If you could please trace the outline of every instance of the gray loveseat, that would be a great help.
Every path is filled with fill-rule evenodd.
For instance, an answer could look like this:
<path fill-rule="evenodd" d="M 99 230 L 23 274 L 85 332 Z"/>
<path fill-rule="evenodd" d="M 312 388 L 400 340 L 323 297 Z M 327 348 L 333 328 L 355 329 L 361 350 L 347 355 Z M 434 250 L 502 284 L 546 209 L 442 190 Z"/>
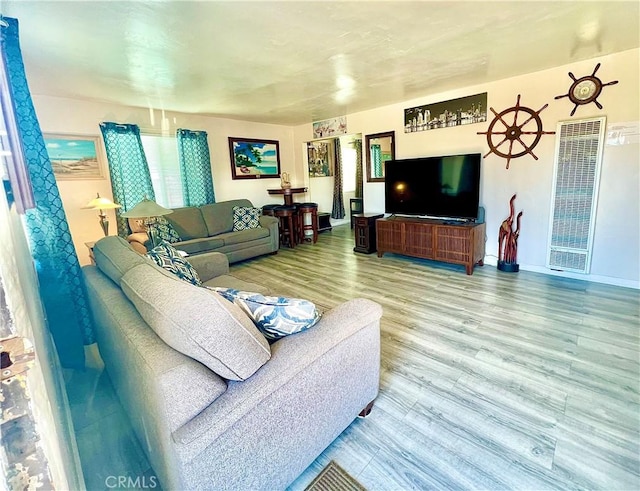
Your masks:
<path fill-rule="evenodd" d="M 207 252 L 220 252 L 226 255 L 230 263 L 236 262 L 261 255 L 278 252 L 279 245 L 278 218 L 267 216 L 260 216 L 260 226 L 254 229 L 237 231 L 233 231 L 233 206 L 253 207 L 252 203 L 245 199 L 238 199 L 194 207 L 186 207 L 174 209 L 172 213 L 164 217 L 173 227 L 182 240 L 173 244 L 176 248 L 184 251 L 191 255 L 201 254 Z M 149 247 L 148 237 L 144 230 L 136 228 L 128 238 L 134 249 L 142 253 L 146 252 Z M 130 219 L 130 224 L 135 228 L 135 223 Z"/>
<path fill-rule="evenodd" d="M 284 489 L 375 399 L 379 387 L 381 306 L 366 299 L 354 299 L 324 313 L 320 321 L 309 330 L 280 339 L 269 346 L 241 310 L 212 291 L 181 280 L 140 256 L 122 238 L 111 236 L 99 240 L 94 247 L 95 264 L 83 269 L 99 349 L 111 380 L 136 433 L 164 490 L 208 489 Z M 224 254 L 212 253 L 189 257 L 204 284 L 265 292 L 262 286 L 247 283 L 229 275 L 228 261 Z M 172 338 L 175 349 L 162 340 Z M 182 354 L 196 348 L 194 357 Z M 244 343 L 248 349 L 236 349 Z"/>

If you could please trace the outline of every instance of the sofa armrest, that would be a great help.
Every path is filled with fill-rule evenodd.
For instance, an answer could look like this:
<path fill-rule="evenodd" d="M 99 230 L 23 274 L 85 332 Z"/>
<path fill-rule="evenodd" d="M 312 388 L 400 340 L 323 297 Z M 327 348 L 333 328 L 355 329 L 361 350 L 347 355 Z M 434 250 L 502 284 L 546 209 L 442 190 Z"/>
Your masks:
<path fill-rule="evenodd" d="M 201 280 L 205 282 L 213 278 L 230 273 L 229 272 L 229 264 L 227 256 L 224 254 L 216 252 L 212 252 L 188 256 L 187 259 L 191 265 L 195 268 Z"/>
<path fill-rule="evenodd" d="M 268 215 L 261 215 L 259 218 L 260 226 L 267 228 L 268 228 L 272 225 L 278 226 L 278 218 Z"/>
<path fill-rule="evenodd" d="M 340 431 L 353 420 L 364 407 L 376 397 L 379 384 L 380 356 L 380 319 L 383 311 L 380 305 L 367 299 L 353 299 L 325 313 L 317 325 L 306 331 L 283 338 L 271 346 L 272 358 L 253 375 L 243 382 L 228 382 L 228 390 L 213 404 L 173 433 L 173 439 L 184 446 L 189 460 L 209 447 L 216 439 L 239 423 L 259 426 L 280 425 L 282 420 L 269 421 L 266 408 L 291 408 L 308 414 L 308 419 L 325 418 L 334 411 L 346 421 Z"/>
<path fill-rule="evenodd" d="M 271 252 L 277 252 L 279 248 L 279 222 L 278 218 L 272 216 L 266 215 L 262 215 L 259 217 L 260 225 L 269 230 L 271 245 Z"/>
<path fill-rule="evenodd" d="M 147 245 L 149 242 L 149 235 L 145 232 L 136 232 L 128 235 L 127 240 L 130 244 L 133 249 L 141 254 L 145 254 L 147 251 Z"/>

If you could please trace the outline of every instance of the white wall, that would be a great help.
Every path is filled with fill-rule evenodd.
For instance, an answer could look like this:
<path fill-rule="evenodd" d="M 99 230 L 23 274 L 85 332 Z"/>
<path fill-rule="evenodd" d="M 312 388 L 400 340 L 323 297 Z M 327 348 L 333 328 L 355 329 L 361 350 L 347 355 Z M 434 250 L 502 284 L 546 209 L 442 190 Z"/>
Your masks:
<path fill-rule="evenodd" d="M 99 123 L 105 121 L 138 124 L 143 132 L 173 136 L 177 128 L 207 131 L 211 157 L 215 196 L 217 201 L 241 198 L 250 199 L 256 207 L 268 203 L 282 203 L 282 197 L 268 195 L 267 188 L 280 188 L 280 180 L 274 178 L 266 179 L 232 180 L 228 136 L 279 140 L 281 171 L 290 173 L 294 187 L 298 185 L 299 171 L 294 162 L 293 127 L 273 125 L 177 113 L 164 114 L 160 111 L 69 99 L 33 95 L 33 101 L 43 133 L 59 133 L 89 135 L 100 135 Z M 109 177 L 101 180 L 58 181 L 61 196 L 78 256 L 81 264 L 89 264 L 88 250 L 83 243 L 97 240 L 103 236 L 98 220 L 97 211 L 81 209 L 98 191 L 102 196 L 113 198 Z M 109 210 L 110 234 L 116 234 L 115 214 Z M 103 161 L 106 166 L 106 158 L 101 148 Z"/>
<path fill-rule="evenodd" d="M 370 134 L 393 130 L 396 134 L 396 157 L 403 158 L 489 151 L 485 137 L 476 133 L 487 130 L 487 123 L 404 134 L 403 110 L 407 108 L 488 91 L 488 105 L 499 111 L 515 105 L 517 95 L 521 94 L 521 104 L 536 110 L 549 103 L 541 113 L 544 130 L 555 131 L 558 121 L 606 115 L 608 126 L 618 123 L 639 124 L 639 50 L 635 49 L 544 71 L 453 91 L 347 115 L 348 131 L 352 133 Z M 281 168 L 290 174 L 293 186 L 310 186 L 306 165 L 306 141 L 312 139 L 312 123 L 294 127 L 272 125 L 168 112 L 163 119 L 161 111 L 34 95 L 34 102 L 43 132 L 100 135 L 98 125 L 102 121 L 137 123 L 143 131 L 172 135 L 179 126 L 208 132 L 216 197 L 218 201 L 243 197 L 250 199 L 257 205 L 280 202 L 280 198 L 268 195 L 266 189 L 280 187 L 278 179 L 233 181 L 231 177 L 228 136 L 274 139 L 280 142 Z M 491 154 L 484 160 L 481 184 L 481 203 L 486 209 L 488 263 L 495 262 L 497 253 L 497 229 L 508 213 L 508 201 L 512 194 L 517 193 L 516 208 L 524 211 L 517 258 L 522 269 L 552 273 L 545 268 L 554 160 L 555 135 L 546 135 L 534 150 L 539 160 L 526 156 L 512 161 L 509 170 L 505 170 L 505 160 Z M 639 197 L 640 150 L 637 135 L 632 143 L 619 146 L 607 145 L 604 154 L 591 274 L 572 276 L 639 288 L 640 284 L 640 212 Z M 99 192 L 105 196 L 112 196 L 108 179 L 97 181 L 60 181 L 59 186 L 75 244 L 82 264 L 89 262 L 84 242 L 101 238 L 96 212 L 80 208 Z M 620 80 L 617 85 L 605 87 L 598 100 L 605 107 L 601 111 L 593 104 L 579 107 L 574 118 L 569 117 L 572 105 L 568 99 L 554 100 L 555 96 L 567 93 L 570 84 L 569 71 L 578 77 L 591 73 L 599 61 L 602 65 L 597 75 L 605 82 Z M 364 183 L 365 212 L 384 212 L 384 183 Z M 299 200 L 311 198 L 308 194 L 297 196 Z M 112 214 L 111 233 L 115 233 Z"/>
<path fill-rule="evenodd" d="M 606 115 L 608 126 L 628 122 L 638 125 L 640 118 L 639 50 L 635 49 L 608 56 L 486 84 L 443 93 L 428 98 L 416 99 L 363 112 L 347 114 L 348 132 L 366 134 L 395 130 L 396 139 L 396 158 L 404 158 L 476 152 L 488 153 L 486 136 L 476 134 L 486 130 L 493 116 L 490 112 L 489 122 L 414 133 L 404 133 L 403 109 L 484 92 L 488 92 L 488 105 L 498 112 L 515 105 L 517 96 L 521 93 L 521 105 L 537 110 L 549 104 L 540 114 L 545 131 L 555 131 L 559 121 Z M 539 160 L 527 156 L 512 160 L 509 171 L 505 169 L 506 161 L 492 154 L 484 159 L 481 181 L 481 203 L 486 209 L 487 233 L 487 262 L 495 264 L 497 253 L 497 232 L 502 221 L 509 214 L 508 200 L 516 192 L 516 211 L 524 211 L 518 251 L 518 260 L 522 269 L 551 273 L 545 266 L 547 250 L 554 161 L 555 135 L 545 135 L 533 151 Z M 591 275 L 563 275 L 639 288 L 640 284 L 640 224 L 639 187 L 640 151 L 637 134 L 630 143 L 619 146 L 607 145 L 604 150 L 602 173 L 591 271 Z M 591 74 L 597 62 L 602 64 L 597 74 L 605 82 L 619 80 L 618 84 L 604 88 L 597 100 L 604 106 L 602 111 L 593 104 L 578 107 L 573 119 L 569 115 L 574 105 L 566 98 L 554 101 L 555 96 L 567 93 L 572 82 L 568 75 L 569 70 L 577 77 Z M 365 183 L 364 202 L 365 212 L 384 212 L 384 183 Z M 310 124 L 296 127 L 294 147 L 300 146 L 298 142 L 310 139 L 312 128 Z"/>

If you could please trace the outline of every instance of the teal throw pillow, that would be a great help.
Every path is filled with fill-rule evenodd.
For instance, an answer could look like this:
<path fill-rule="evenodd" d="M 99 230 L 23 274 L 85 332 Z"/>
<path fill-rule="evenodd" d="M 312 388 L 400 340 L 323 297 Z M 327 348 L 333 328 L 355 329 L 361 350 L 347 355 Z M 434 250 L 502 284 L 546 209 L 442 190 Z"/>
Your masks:
<path fill-rule="evenodd" d="M 206 287 L 220 294 L 224 298 L 237 305 L 252 319 L 256 326 L 268 340 L 272 341 L 310 328 L 320 320 L 321 314 L 312 302 L 307 300 L 283 297 L 265 296 L 259 293 L 245 292 L 230 288 L 212 287 Z"/>
<path fill-rule="evenodd" d="M 233 231 L 238 231 L 257 228 L 260 226 L 259 219 L 261 210 L 259 208 L 249 207 L 233 206 Z"/>
<path fill-rule="evenodd" d="M 164 269 L 174 274 L 179 278 L 197 286 L 203 285 L 197 272 L 189 262 L 172 246 L 168 242 L 163 242 L 145 254 L 145 256 Z"/>
<path fill-rule="evenodd" d="M 182 241 L 180 237 L 171 224 L 163 217 L 157 217 L 154 227 L 157 239 L 160 241 L 165 241 L 171 244 Z"/>

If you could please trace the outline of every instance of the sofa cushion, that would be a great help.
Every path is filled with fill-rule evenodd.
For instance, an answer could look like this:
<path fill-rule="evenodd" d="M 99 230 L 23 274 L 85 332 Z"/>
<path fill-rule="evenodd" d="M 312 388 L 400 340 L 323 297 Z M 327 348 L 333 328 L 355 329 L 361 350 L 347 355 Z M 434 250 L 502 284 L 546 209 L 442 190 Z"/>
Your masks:
<path fill-rule="evenodd" d="M 200 208 L 209 236 L 214 236 L 223 233 L 233 231 L 233 206 L 253 207 L 252 203 L 246 199 L 238 199 L 203 205 Z"/>
<path fill-rule="evenodd" d="M 199 287 L 202 283 L 197 272 L 191 265 L 176 249 L 165 241 L 145 254 L 145 257 L 149 259 L 162 268 L 172 273 L 177 277 Z"/>
<path fill-rule="evenodd" d="M 186 240 L 208 236 L 207 228 L 199 207 L 185 207 L 183 208 L 178 208 L 173 210 L 173 213 L 165 216 L 168 222 L 171 224 L 182 240 Z"/>
<path fill-rule="evenodd" d="M 255 292 L 267 295 L 270 293 L 269 289 L 261 285 L 243 280 L 228 274 L 223 274 L 210 279 L 203 283 L 203 286 L 208 287 L 217 287 L 225 289 L 231 289 Z"/>
<path fill-rule="evenodd" d="M 93 248 L 94 259 L 97 267 L 114 282 L 119 285 L 121 278 L 128 270 L 137 265 L 146 263 L 147 260 L 141 255 L 132 249 L 127 241 L 118 236 L 107 236 L 97 241 Z"/>
<path fill-rule="evenodd" d="M 269 229 L 260 226 L 259 228 L 225 233 L 216 236 L 216 239 L 223 241 L 224 245 L 231 245 L 249 242 L 253 240 L 264 238 L 269 236 Z"/>
<path fill-rule="evenodd" d="M 193 239 L 174 244 L 175 247 L 190 254 L 199 254 L 205 252 L 212 252 L 225 245 L 224 240 L 218 237 L 203 237 L 205 238 Z"/>
<path fill-rule="evenodd" d="M 144 263 L 129 270 L 123 277 L 121 283 L 123 291 L 147 323 L 163 341 L 178 351 L 197 360 L 222 377 L 232 380 L 245 380 L 270 359 L 270 350 L 268 342 L 242 310 L 216 293 L 167 276 L 149 263 Z"/>
<path fill-rule="evenodd" d="M 156 236 L 159 241 L 165 241 L 172 244 L 181 241 L 181 238 L 172 225 L 167 220 L 165 217 L 157 217 L 155 225 L 153 226 L 155 231 Z"/>
<path fill-rule="evenodd" d="M 253 292 L 240 291 L 230 288 L 206 287 L 215 291 L 226 299 L 242 308 L 252 320 L 265 337 L 270 340 L 276 340 L 288 335 L 303 331 L 315 325 L 321 317 L 321 313 L 317 309 L 313 303 L 307 300 L 292 298 L 268 296 Z"/>
<path fill-rule="evenodd" d="M 147 219 L 141 218 L 128 218 L 127 221 L 132 234 L 135 233 L 147 233 L 147 228 L 144 222 Z"/>
<path fill-rule="evenodd" d="M 233 206 L 233 231 L 240 231 L 258 228 L 260 225 L 259 219 L 261 211 L 259 208 L 249 207 Z"/>

